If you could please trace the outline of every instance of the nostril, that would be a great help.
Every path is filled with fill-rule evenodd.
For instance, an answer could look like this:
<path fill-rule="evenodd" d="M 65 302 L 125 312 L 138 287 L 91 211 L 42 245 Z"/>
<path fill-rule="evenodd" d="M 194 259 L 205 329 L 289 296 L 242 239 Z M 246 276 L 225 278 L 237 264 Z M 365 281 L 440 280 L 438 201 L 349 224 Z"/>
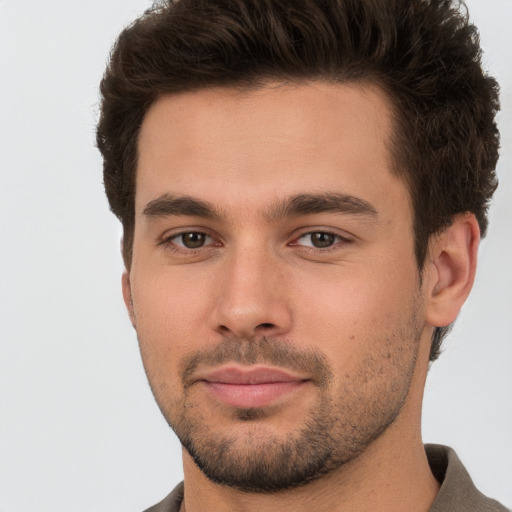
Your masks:
<path fill-rule="evenodd" d="M 258 325 L 257 328 L 266 329 L 274 328 L 275 326 L 274 324 L 270 323 L 262 323 Z"/>

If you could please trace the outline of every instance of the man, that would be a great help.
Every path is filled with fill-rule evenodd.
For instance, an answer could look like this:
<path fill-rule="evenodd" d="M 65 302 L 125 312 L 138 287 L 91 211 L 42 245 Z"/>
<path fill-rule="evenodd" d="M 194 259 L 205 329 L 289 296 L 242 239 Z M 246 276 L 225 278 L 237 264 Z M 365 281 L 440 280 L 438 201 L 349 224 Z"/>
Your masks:
<path fill-rule="evenodd" d="M 124 298 L 139 340 L 144 366 L 158 405 L 183 445 L 184 483 L 149 511 L 342 511 L 431 511 L 506 510 L 502 505 L 478 493 L 452 449 L 422 445 L 420 425 L 422 396 L 429 364 L 438 357 L 441 343 L 473 286 L 479 240 L 487 229 L 487 207 L 497 184 L 495 173 L 499 138 L 494 120 L 498 105 L 497 83 L 482 72 L 477 34 L 456 5 L 444 0 L 266 0 L 182 0 L 158 5 L 120 34 L 101 86 L 102 108 L 97 140 L 104 159 L 105 186 L 111 207 L 123 224 Z"/>

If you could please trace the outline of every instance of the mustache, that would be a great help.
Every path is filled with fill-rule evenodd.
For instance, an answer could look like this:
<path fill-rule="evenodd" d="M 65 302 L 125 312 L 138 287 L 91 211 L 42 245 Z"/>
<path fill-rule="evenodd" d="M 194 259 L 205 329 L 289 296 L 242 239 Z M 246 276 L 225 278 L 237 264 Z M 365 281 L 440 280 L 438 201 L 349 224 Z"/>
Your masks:
<path fill-rule="evenodd" d="M 258 364 L 266 364 L 307 374 L 311 376 L 311 381 L 321 388 L 326 388 L 333 377 L 333 373 L 324 355 L 318 350 L 298 348 L 291 342 L 271 337 L 263 337 L 252 339 L 229 337 L 222 340 L 218 345 L 197 351 L 185 358 L 180 365 L 180 372 L 183 385 L 187 387 L 194 383 L 194 374 L 199 366 L 217 366 L 231 362 L 248 366 Z"/>

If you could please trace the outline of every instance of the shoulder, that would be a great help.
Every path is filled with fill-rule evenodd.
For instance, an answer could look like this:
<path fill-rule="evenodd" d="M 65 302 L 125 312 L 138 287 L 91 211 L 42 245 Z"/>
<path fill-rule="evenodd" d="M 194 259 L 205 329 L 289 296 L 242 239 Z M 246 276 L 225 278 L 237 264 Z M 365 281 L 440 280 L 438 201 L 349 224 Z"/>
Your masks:
<path fill-rule="evenodd" d="M 170 494 L 166 496 L 163 500 L 149 508 L 143 512 L 179 512 L 183 498 L 183 492 L 184 486 L 182 482 L 176 486 Z"/>
<path fill-rule="evenodd" d="M 447 511 L 454 512 L 511 512 L 497 501 L 483 495 L 476 487 L 467 471 L 453 449 L 445 446 L 429 444 L 425 448 L 432 472 L 441 485 L 440 490 L 430 512 L 443 512 Z"/>

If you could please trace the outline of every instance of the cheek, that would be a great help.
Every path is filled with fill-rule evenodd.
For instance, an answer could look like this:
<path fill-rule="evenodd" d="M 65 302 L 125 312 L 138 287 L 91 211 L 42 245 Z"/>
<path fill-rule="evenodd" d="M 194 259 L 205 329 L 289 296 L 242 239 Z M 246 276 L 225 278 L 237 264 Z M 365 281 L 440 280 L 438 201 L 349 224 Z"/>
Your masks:
<path fill-rule="evenodd" d="M 152 274 L 148 273 L 141 279 L 135 279 L 132 283 L 132 293 L 137 332 L 143 358 L 147 361 L 154 361 L 155 365 L 162 365 L 168 367 L 177 365 L 182 357 L 194 349 L 198 339 L 206 339 L 207 313 L 207 308 L 206 304 L 208 295 L 203 287 L 198 290 L 198 283 L 178 277 L 166 269 Z"/>
<path fill-rule="evenodd" d="M 378 266 L 366 267 L 363 272 L 354 268 L 324 269 L 331 271 L 317 274 L 309 283 L 314 282 L 315 286 L 301 285 L 296 295 L 302 299 L 296 302 L 297 331 L 304 337 L 305 344 L 314 345 L 330 353 L 335 360 L 355 361 L 366 351 L 373 351 L 376 340 L 389 337 L 402 325 L 409 320 L 418 291 L 417 271 L 415 266 L 405 263 L 399 267 L 393 264 L 387 265 L 382 260 Z"/>

